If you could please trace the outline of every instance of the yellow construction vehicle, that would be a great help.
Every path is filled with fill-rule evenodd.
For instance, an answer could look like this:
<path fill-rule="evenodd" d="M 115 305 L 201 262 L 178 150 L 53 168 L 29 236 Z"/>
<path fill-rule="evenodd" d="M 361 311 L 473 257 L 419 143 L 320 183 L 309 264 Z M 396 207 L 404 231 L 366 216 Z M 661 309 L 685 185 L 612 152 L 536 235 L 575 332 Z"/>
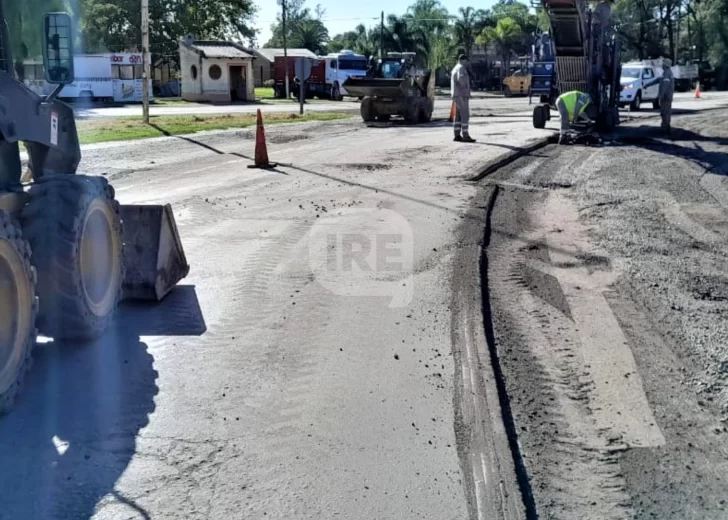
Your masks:
<path fill-rule="evenodd" d="M 518 58 L 518 63 L 514 64 L 510 67 L 511 71 L 510 75 L 503 80 L 503 92 L 505 97 L 518 96 L 528 96 L 532 78 L 531 72 L 532 62 L 530 58 L 524 56 Z"/>
<path fill-rule="evenodd" d="M 76 175 L 81 154 L 72 107 L 56 99 L 63 87 L 74 81 L 73 40 L 75 29 L 69 14 L 49 13 L 43 19 L 43 51 L 46 80 L 57 87 L 51 95 L 40 97 L 18 80 L 14 71 L 9 34 L 3 8 L 0 0 L 0 414 L 9 410 L 28 368 L 38 332 L 57 341 L 84 340 L 100 337 L 107 328 L 120 301 L 125 298 L 161 300 L 189 271 L 170 206 L 122 206 L 116 201 L 114 188 L 101 176 Z M 33 178 L 28 184 L 21 184 L 20 141 L 25 143 Z"/>

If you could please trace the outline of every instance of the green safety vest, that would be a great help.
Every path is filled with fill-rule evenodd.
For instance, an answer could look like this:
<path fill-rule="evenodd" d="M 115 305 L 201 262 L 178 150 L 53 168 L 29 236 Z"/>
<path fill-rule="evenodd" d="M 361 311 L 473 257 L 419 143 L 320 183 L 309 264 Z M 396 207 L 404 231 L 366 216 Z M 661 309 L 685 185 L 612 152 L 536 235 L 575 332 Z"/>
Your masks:
<path fill-rule="evenodd" d="M 558 99 L 564 103 L 569 115 L 570 122 L 573 122 L 581 115 L 591 102 L 590 96 L 580 91 L 572 91 L 560 95 Z"/>

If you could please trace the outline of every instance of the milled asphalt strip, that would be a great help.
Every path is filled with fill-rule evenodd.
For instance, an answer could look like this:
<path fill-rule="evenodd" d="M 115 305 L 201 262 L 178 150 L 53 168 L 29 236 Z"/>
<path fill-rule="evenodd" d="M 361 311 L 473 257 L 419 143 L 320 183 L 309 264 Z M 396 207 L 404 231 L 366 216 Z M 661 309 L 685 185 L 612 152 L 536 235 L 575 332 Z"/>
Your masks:
<path fill-rule="evenodd" d="M 521 158 L 558 141 L 558 134 L 553 133 L 543 138 L 534 140 L 530 143 L 523 147 L 518 148 L 502 155 L 487 164 L 475 175 L 467 180 L 471 182 L 476 182 L 481 180 L 487 176 Z"/>
<path fill-rule="evenodd" d="M 490 233 L 490 216 L 498 191 L 497 185 L 479 194 L 471 211 L 472 218 L 467 219 L 460 231 L 463 245 L 455 261 L 456 269 L 453 291 L 452 333 L 453 349 L 456 364 L 454 405 L 456 412 L 456 433 L 471 520 L 519 520 L 535 518 L 535 507 L 520 457 L 510 410 L 493 344 L 493 333 L 487 289 L 487 260 L 485 252 Z M 485 222 L 485 241 L 483 241 L 483 226 Z"/>

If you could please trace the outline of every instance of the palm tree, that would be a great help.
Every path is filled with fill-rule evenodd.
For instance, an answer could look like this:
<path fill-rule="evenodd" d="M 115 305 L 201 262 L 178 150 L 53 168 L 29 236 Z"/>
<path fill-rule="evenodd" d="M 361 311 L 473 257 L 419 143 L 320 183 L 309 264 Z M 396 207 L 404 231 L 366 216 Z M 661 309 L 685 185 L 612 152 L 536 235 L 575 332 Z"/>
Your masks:
<path fill-rule="evenodd" d="M 444 36 L 437 36 L 432 39 L 430 46 L 430 50 L 428 64 L 429 69 L 435 74 L 443 67 L 451 66 L 455 60 L 455 56 L 457 52 L 457 47 L 455 41 L 451 38 Z"/>
<path fill-rule="evenodd" d="M 476 42 L 481 45 L 491 46 L 495 48 L 501 57 L 501 81 L 503 78 L 504 72 L 509 69 L 510 63 L 510 57 L 513 51 L 519 44 L 523 36 L 523 31 L 517 22 L 508 16 L 500 19 L 495 27 L 486 27 L 477 38 Z"/>
<path fill-rule="evenodd" d="M 477 36 L 483 31 L 485 24 L 486 12 L 483 10 L 476 10 L 471 7 L 461 8 L 459 10 L 460 15 L 454 25 L 454 35 L 458 45 L 462 48 L 467 55 L 471 55 Z"/>
<path fill-rule="evenodd" d="M 329 39 L 328 31 L 324 25 L 318 20 L 304 20 L 299 22 L 294 26 L 293 37 L 293 41 L 291 45 L 300 48 L 305 48 L 317 54 L 324 54 L 326 49 L 326 44 Z"/>
<path fill-rule="evenodd" d="M 404 17 L 399 17 L 395 15 L 389 15 L 387 21 L 384 34 L 385 43 L 385 47 L 388 51 L 403 52 L 416 52 L 423 55 L 426 59 L 429 51 L 429 46 L 428 37 L 424 30 L 411 20 Z"/>

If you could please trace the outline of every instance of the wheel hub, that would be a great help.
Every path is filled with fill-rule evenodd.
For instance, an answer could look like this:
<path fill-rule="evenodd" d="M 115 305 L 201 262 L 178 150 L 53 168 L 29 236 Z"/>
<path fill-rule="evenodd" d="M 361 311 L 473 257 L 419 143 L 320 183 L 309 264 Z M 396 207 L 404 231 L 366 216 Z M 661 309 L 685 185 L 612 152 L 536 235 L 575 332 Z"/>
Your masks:
<path fill-rule="evenodd" d="M 118 283 L 117 275 L 119 260 L 119 252 L 111 225 L 103 202 L 97 201 L 89 208 L 84 226 L 81 242 L 80 252 L 81 276 L 84 292 L 91 309 L 96 315 L 102 315 L 107 312 L 108 306 L 114 304 Z"/>

